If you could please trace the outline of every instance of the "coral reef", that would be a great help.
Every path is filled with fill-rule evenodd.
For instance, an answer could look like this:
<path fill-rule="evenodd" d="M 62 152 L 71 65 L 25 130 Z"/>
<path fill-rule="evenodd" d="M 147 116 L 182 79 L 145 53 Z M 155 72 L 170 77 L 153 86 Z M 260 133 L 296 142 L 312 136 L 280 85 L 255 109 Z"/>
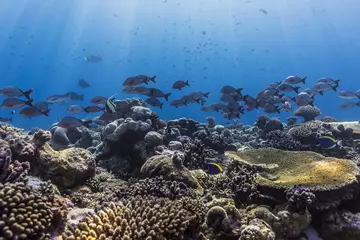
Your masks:
<path fill-rule="evenodd" d="M 302 106 L 297 109 L 294 113 L 295 116 L 303 117 L 304 118 L 304 122 L 306 122 L 311 121 L 316 119 L 314 118 L 322 114 L 321 113 L 319 109 L 317 107 L 309 105 L 305 105 L 307 106 Z"/>
<path fill-rule="evenodd" d="M 201 140 L 197 139 L 193 140 L 191 140 L 187 142 L 185 142 L 184 147 L 185 158 L 184 161 L 184 166 L 191 170 L 194 169 L 206 169 L 207 167 L 207 163 L 214 161 L 214 159 L 218 154 L 219 153 L 210 148 L 204 144 Z"/>

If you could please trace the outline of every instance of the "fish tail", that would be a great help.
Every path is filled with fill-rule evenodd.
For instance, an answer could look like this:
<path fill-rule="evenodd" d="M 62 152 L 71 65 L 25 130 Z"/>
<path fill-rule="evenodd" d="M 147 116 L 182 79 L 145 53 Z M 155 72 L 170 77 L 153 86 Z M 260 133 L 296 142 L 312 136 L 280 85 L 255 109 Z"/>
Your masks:
<path fill-rule="evenodd" d="M 306 78 L 307 80 L 307 76 L 304 77 L 304 79 L 303 77 L 301 81 L 304 85 L 305 83 Z"/>
<path fill-rule="evenodd" d="M 332 89 L 336 92 L 337 92 L 337 87 L 340 85 L 334 85 L 336 86 L 331 86 Z"/>
<path fill-rule="evenodd" d="M 166 101 L 168 101 L 168 97 L 172 94 L 170 93 L 166 94 L 165 93 L 164 97 Z"/>
<path fill-rule="evenodd" d="M 208 92 L 204 94 L 203 93 L 204 97 L 208 98 L 210 93 L 211 92 Z"/>
<path fill-rule="evenodd" d="M 47 117 L 49 116 L 50 110 L 51 109 L 48 109 L 44 111 L 41 113 Z"/>
<path fill-rule="evenodd" d="M 314 101 L 310 101 L 309 104 L 309 105 L 314 106 Z"/>
<path fill-rule="evenodd" d="M 340 80 L 340 79 L 336 79 L 338 80 L 334 80 L 334 82 L 338 87 Z"/>
<path fill-rule="evenodd" d="M 29 100 L 31 99 L 30 94 L 35 90 L 32 88 L 27 91 L 23 92 L 24 96 Z"/>
<path fill-rule="evenodd" d="M 89 113 L 88 109 L 87 111 L 86 108 L 82 107 L 81 107 L 85 113 Z"/>
<path fill-rule="evenodd" d="M 190 86 L 189 83 L 188 79 L 187 81 L 186 79 L 185 85 Z"/>
<path fill-rule="evenodd" d="M 298 94 L 299 92 L 300 86 L 295 87 L 293 88 L 296 93 Z"/>
<path fill-rule="evenodd" d="M 319 94 L 322 95 L 323 95 L 324 91 L 319 91 Z"/>
<path fill-rule="evenodd" d="M 32 102 L 33 104 L 34 99 L 29 99 L 29 100 L 25 102 L 25 104 L 32 107 L 33 106 Z"/>
<path fill-rule="evenodd" d="M 237 91 L 236 92 L 241 95 L 241 90 L 242 92 L 243 88 L 239 88 L 235 90 Z"/>
<path fill-rule="evenodd" d="M 155 78 L 156 80 L 156 75 L 155 75 L 149 79 L 153 82 L 156 83 Z"/>

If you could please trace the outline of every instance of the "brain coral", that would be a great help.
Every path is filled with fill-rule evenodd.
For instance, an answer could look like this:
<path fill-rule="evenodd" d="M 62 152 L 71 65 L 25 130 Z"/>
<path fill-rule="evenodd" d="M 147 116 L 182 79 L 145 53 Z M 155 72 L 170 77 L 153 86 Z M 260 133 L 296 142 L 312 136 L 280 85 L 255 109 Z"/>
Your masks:
<path fill-rule="evenodd" d="M 325 157 L 319 154 L 312 152 L 305 152 L 286 151 L 270 148 L 265 148 L 261 149 L 254 149 L 241 152 L 226 152 L 227 156 L 244 164 L 256 167 L 259 172 L 256 181 L 259 185 L 260 192 L 285 200 L 285 196 L 284 191 L 294 185 L 299 184 L 307 188 L 315 194 L 316 198 L 316 203 L 334 203 L 343 199 L 349 199 L 353 197 L 354 192 L 358 187 L 358 170 L 355 163 L 347 160 Z"/>
<path fill-rule="evenodd" d="M 204 205 L 197 201 L 186 198 L 179 200 L 172 201 L 165 198 L 148 197 L 148 198 L 135 197 L 117 206 L 113 203 L 106 210 L 100 211 L 96 214 L 88 217 L 76 227 L 70 227 L 66 232 L 66 239 L 97 239 L 101 240 L 110 239 L 137 240 L 144 239 L 148 240 L 155 239 L 171 239 L 173 240 L 186 238 L 186 235 L 194 236 L 197 232 L 201 224 L 206 213 Z"/>
<path fill-rule="evenodd" d="M 51 223 L 54 215 L 52 209 L 52 205 L 45 196 L 43 197 L 22 182 L 19 182 L 14 184 L 10 183 L 0 184 L 0 239 L 45 239 L 50 237 L 49 233 L 51 229 Z"/>

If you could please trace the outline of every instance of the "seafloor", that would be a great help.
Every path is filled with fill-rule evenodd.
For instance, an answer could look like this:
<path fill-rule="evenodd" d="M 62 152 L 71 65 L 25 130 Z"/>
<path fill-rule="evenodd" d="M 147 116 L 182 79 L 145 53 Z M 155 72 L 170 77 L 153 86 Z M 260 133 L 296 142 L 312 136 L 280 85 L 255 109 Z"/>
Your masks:
<path fill-rule="evenodd" d="M 0 239 L 174 239 L 195 239 L 256 240 L 289 239 L 360 240 L 360 204 L 358 172 L 360 149 L 360 129 L 358 123 L 339 123 L 328 117 L 316 121 L 312 107 L 303 107 L 301 114 L 307 122 L 297 124 L 290 120 L 286 125 L 277 119 L 260 115 L 253 126 L 245 126 L 238 122 L 226 127 L 218 124 L 211 117 L 205 125 L 190 119 L 180 119 L 164 122 L 140 101 L 127 99 L 128 107 L 122 118 L 103 126 L 66 129 L 54 126 L 48 131 L 38 129 L 29 132 L 4 124 L 0 126 Z M 332 149 L 321 149 L 316 143 L 317 138 L 324 135 L 332 136 L 344 143 Z M 215 175 L 206 173 L 208 162 L 217 163 L 223 168 L 223 172 Z"/>

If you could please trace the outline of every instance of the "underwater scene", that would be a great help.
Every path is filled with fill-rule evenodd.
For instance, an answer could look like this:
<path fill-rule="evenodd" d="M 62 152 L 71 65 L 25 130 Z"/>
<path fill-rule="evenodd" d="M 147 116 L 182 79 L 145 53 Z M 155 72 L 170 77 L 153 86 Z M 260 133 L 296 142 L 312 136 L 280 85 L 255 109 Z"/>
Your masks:
<path fill-rule="evenodd" d="M 112 240 L 360 240 L 360 67 L 360 3 L 356 0 L 336 1 L 236 0 L 0 0 L 0 240 Z"/>

